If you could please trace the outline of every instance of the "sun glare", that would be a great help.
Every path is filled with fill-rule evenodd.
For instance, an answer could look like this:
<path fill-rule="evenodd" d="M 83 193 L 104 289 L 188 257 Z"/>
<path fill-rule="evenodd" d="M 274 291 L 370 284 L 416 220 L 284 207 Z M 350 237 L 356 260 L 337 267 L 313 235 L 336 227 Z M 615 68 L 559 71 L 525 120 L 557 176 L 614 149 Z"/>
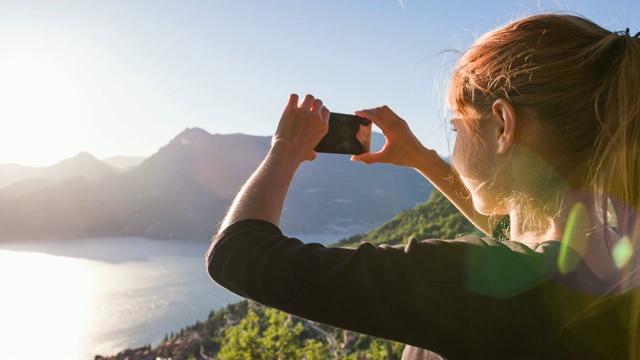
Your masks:
<path fill-rule="evenodd" d="M 60 155 L 65 154 L 78 146 L 73 146 L 83 121 L 90 115 L 86 99 L 85 76 L 82 68 L 74 57 L 75 51 L 71 42 L 38 33 L 24 32 L 21 36 L 8 39 L 0 38 L 3 49 L 0 55 L 0 96 L 3 100 L 0 109 L 1 128 L 0 135 L 0 163 L 4 162 L 1 157 L 9 154 L 14 158 L 23 159 L 25 163 L 42 165 L 57 160 L 61 160 Z"/>
<path fill-rule="evenodd" d="M 69 358 L 76 358 L 78 354 L 69 353 L 69 348 L 63 339 L 71 343 L 82 343 L 82 339 L 86 334 L 92 314 L 93 290 L 97 283 L 95 276 L 85 264 L 86 260 L 63 257 L 37 253 L 6 251 L 0 249 L 0 288 L 2 292 L 2 300 L 0 308 L 0 336 L 3 340 L 2 355 L 8 358 L 48 358 L 52 354 L 67 354 Z M 34 346 L 33 339 L 37 339 L 38 345 Z"/>

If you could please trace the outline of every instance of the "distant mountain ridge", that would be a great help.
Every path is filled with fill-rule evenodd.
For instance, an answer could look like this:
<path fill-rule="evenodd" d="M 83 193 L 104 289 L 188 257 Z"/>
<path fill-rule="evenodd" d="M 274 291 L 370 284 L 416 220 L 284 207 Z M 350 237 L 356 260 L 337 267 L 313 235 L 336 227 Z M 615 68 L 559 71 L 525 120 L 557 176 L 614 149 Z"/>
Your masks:
<path fill-rule="evenodd" d="M 125 171 L 138 165 L 144 161 L 145 157 L 127 156 L 116 156 L 104 159 L 100 160 L 112 168 L 119 172 Z"/>
<path fill-rule="evenodd" d="M 154 154 L 124 173 L 116 170 L 86 152 L 47 168 L 38 168 L 34 176 L 0 189 L 0 242 L 27 239 L 108 236 L 133 236 L 184 239 L 211 237 L 238 190 L 262 160 L 270 148 L 270 137 L 236 134 L 212 135 L 198 127 L 183 131 Z M 281 225 L 284 230 L 293 233 L 343 232 L 348 233 L 362 232 L 381 224 L 400 212 L 426 200 L 432 188 L 415 170 L 382 165 L 365 165 L 351 162 L 348 156 L 320 154 L 315 161 L 302 164 L 293 182 L 286 202 Z M 381 134 L 374 134 L 374 149 L 385 141 Z"/>
<path fill-rule="evenodd" d="M 12 164 L 4 165 L 0 165 L 0 188 L 10 186 L 23 181 L 32 182 L 35 178 L 45 184 L 49 184 L 77 176 L 81 176 L 91 180 L 97 180 L 114 174 L 114 170 L 109 166 L 92 155 L 86 152 L 82 152 L 71 158 L 63 160 L 49 167 L 34 167 Z"/>

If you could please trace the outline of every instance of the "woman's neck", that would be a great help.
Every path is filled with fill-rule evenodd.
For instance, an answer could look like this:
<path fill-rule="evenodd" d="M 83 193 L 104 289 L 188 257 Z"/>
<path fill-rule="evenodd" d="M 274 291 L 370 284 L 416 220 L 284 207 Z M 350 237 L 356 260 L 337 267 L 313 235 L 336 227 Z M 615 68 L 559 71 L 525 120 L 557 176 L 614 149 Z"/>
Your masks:
<path fill-rule="evenodd" d="M 584 191 L 572 190 L 568 191 L 562 187 L 555 190 L 544 189 L 545 194 L 529 195 L 528 198 L 538 200 L 524 201 L 508 209 L 511 221 L 511 239 L 517 241 L 528 244 L 534 244 L 551 240 L 566 242 L 585 238 L 587 234 L 598 228 L 602 228 L 602 222 L 598 216 L 593 195 Z"/>
<path fill-rule="evenodd" d="M 613 231 L 605 226 L 598 214 L 593 201 L 587 201 L 582 197 L 574 197 L 568 201 L 563 201 L 563 206 L 554 217 L 548 217 L 546 223 L 530 224 L 531 219 L 526 219 L 520 211 L 510 211 L 511 226 L 510 233 L 511 240 L 517 241 L 531 247 L 545 241 L 559 241 L 576 251 L 582 258 L 595 275 L 603 279 L 611 278 L 618 275 L 618 270 L 613 261 L 610 250 L 612 242 L 618 239 L 618 235 Z"/>
<path fill-rule="evenodd" d="M 562 239 L 562 230 L 560 230 L 555 221 L 551 221 L 551 225 L 547 228 L 544 226 L 534 226 L 530 225 L 531 219 L 526 219 L 526 216 L 517 211 L 510 211 L 510 239 L 527 245 L 532 246 L 540 243 L 546 241 L 554 240 L 559 241 Z"/>

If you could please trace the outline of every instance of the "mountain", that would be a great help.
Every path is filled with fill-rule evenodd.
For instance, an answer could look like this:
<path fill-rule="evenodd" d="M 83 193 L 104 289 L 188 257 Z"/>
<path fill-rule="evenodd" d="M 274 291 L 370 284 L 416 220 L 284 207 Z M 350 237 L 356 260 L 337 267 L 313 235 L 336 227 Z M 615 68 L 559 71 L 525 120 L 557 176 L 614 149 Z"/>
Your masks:
<path fill-rule="evenodd" d="M 193 128 L 184 130 L 154 154 L 132 169 L 120 174 L 88 154 L 82 154 L 40 171 L 54 178 L 65 174 L 62 180 L 32 187 L 16 184 L 0 190 L 0 241 L 27 239 L 108 236 L 134 236 L 183 239 L 211 237 L 238 190 L 263 159 L 270 147 L 270 137 L 251 136 L 242 134 L 212 135 L 201 129 Z M 382 165 L 367 166 L 349 161 L 349 156 L 320 154 L 315 161 L 302 164 L 291 186 L 283 214 L 282 227 L 288 233 L 361 232 L 381 224 L 400 212 L 426 200 L 431 192 L 431 186 L 415 170 Z M 374 148 L 385 142 L 381 134 L 374 134 Z"/>
<path fill-rule="evenodd" d="M 44 168 L 41 174 L 42 177 L 54 179 L 66 179 L 78 176 L 80 176 L 92 181 L 104 178 L 114 174 L 113 170 L 108 166 L 87 152 L 81 152 L 72 158 L 61 161 L 50 167 Z"/>
<path fill-rule="evenodd" d="M 52 184 L 61 181 L 75 177 L 80 176 L 93 181 L 113 175 L 114 171 L 108 166 L 87 152 L 82 152 L 71 158 L 61 161 L 49 167 L 31 167 L 12 164 L 0 165 L 0 188 L 11 186 L 15 187 L 11 192 L 18 191 L 14 189 L 22 189 L 23 192 L 35 190 Z"/>
<path fill-rule="evenodd" d="M 5 187 L 21 179 L 20 174 L 30 168 L 26 166 L 15 164 L 0 164 L 0 188 Z"/>
<path fill-rule="evenodd" d="M 102 159 L 100 160 L 109 166 L 116 171 L 119 172 L 125 171 L 135 167 L 144 161 L 146 157 L 124 156 L 116 156 L 108 158 Z"/>
<path fill-rule="evenodd" d="M 322 231 L 328 231 L 353 233 L 366 231 L 387 221 L 400 211 L 411 208 L 427 200 L 433 186 L 414 170 L 383 164 L 366 165 L 351 161 L 349 156 L 329 154 L 319 154 L 315 161 L 302 164 L 291 185 L 283 213 L 281 224 L 284 229 L 294 233 L 309 232 L 303 224 L 313 221 L 324 224 Z"/>

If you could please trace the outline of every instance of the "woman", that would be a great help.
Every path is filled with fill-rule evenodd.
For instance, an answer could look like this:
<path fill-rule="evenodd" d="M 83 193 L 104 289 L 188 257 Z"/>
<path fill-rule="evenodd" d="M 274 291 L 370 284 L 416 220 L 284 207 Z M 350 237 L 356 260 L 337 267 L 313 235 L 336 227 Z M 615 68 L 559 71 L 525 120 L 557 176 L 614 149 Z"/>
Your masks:
<path fill-rule="evenodd" d="M 386 107 L 356 112 L 377 124 L 388 140 L 381 152 L 356 156 L 353 160 L 369 163 L 380 162 L 415 168 L 447 196 L 480 229 L 489 235 L 500 217 L 510 215 L 509 242 L 468 236 L 453 240 L 410 240 L 406 246 L 374 246 L 366 243 L 355 249 L 328 248 L 285 237 L 277 227 L 288 186 L 300 162 L 315 159 L 314 147 L 327 131 L 328 111 L 319 100 L 307 95 L 299 105 L 297 95 L 292 95 L 274 135 L 269 154 L 235 199 L 209 252 L 207 269 L 214 280 L 240 295 L 311 320 L 406 343 L 403 359 L 458 358 L 640 358 L 638 322 L 640 309 L 639 279 L 640 139 L 640 43 L 637 34 L 609 32 L 581 17 L 550 14 L 534 16 L 513 22 L 482 36 L 460 59 L 454 71 L 448 97 L 457 136 L 453 156 L 454 170 L 417 140 L 404 121 Z"/>

